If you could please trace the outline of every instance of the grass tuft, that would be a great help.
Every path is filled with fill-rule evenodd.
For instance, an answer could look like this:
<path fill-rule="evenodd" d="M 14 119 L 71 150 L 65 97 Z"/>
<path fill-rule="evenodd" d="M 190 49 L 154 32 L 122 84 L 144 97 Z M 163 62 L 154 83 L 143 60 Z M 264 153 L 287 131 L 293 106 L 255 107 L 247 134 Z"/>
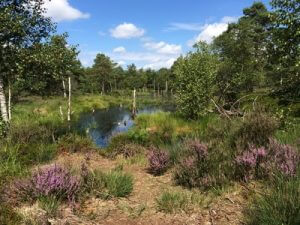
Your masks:
<path fill-rule="evenodd" d="M 158 211 L 161 211 L 167 213 L 175 213 L 181 211 L 186 211 L 188 206 L 189 200 L 188 196 L 184 193 L 180 192 L 168 191 L 166 191 L 162 193 L 161 196 L 156 199 L 157 207 Z"/>

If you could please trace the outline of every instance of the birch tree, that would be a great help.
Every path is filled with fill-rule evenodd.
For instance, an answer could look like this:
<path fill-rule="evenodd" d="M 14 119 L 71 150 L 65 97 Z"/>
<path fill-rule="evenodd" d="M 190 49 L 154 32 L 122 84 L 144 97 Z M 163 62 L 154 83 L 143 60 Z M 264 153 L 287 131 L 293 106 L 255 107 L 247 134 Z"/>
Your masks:
<path fill-rule="evenodd" d="M 5 84 L 11 84 L 13 79 L 18 74 L 15 74 L 20 62 L 18 55 L 21 48 L 28 48 L 34 44 L 39 42 L 45 38 L 47 38 L 54 29 L 50 19 L 44 16 L 45 10 L 43 7 L 43 0 L 21 0 L 17 1 L 13 0 L 1 0 L 0 3 L 0 100 L 1 116 L 4 122 L 8 124 L 11 113 L 10 110 L 12 104 L 7 105 L 7 98 L 5 94 Z M 9 103 L 11 98 L 11 88 L 10 91 Z"/>

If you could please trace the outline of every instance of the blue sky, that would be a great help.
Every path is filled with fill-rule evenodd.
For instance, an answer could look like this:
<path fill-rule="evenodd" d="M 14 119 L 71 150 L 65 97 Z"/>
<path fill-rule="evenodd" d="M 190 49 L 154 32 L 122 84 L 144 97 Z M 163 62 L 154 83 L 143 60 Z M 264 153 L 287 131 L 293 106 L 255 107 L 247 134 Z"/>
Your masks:
<path fill-rule="evenodd" d="M 68 32 L 70 36 L 68 41 L 72 44 L 78 44 L 81 52 L 79 58 L 84 66 L 91 66 L 97 53 L 103 53 L 109 56 L 116 62 L 125 67 L 129 64 L 134 63 L 139 67 L 158 69 L 162 67 L 170 67 L 174 61 L 179 55 L 184 54 L 190 50 L 193 43 L 198 40 L 203 40 L 210 42 L 212 38 L 222 33 L 227 27 L 228 23 L 236 21 L 242 14 L 243 8 L 250 6 L 255 0 L 150 0 L 109 0 L 105 1 L 97 0 L 53 0 L 44 4 L 48 10 L 47 15 L 53 18 L 57 23 L 58 33 Z M 267 6 L 269 0 L 262 0 Z"/>

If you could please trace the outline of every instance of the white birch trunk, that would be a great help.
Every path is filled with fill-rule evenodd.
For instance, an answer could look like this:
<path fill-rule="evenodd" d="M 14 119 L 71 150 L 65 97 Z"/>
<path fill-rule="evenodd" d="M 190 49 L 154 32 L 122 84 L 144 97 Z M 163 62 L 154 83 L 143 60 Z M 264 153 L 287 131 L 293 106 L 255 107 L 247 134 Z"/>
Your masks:
<path fill-rule="evenodd" d="M 11 109 L 11 99 L 12 95 L 11 88 L 11 84 L 9 80 L 8 87 L 8 118 L 10 122 L 12 118 Z"/>
<path fill-rule="evenodd" d="M 8 123 L 9 121 L 7 110 L 6 100 L 4 91 L 3 82 L 2 78 L 0 78 L 0 106 L 1 114 L 3 121 Z"/>
<path fill-rule="evenodd" d="M 132 113 L 132 117 L 135 118 L 136 114 L 136 91 L 134 88 L 133 93 L 133 100 Z"/>
<path fill-rule="evenodd" d="M 66 92 L 66 88 L 64 79 L 62 79 L 63 89 L 64 98 L 66 98 L 67 97 Z"/>
<path fill-rule="evenodd" d="M 168 89 L 168 81 L 166 81 L 165 91 L 167 95 Z"/>
<path fill-rule="evenodd" d="M 62 106 L 60 106 L 59 109 L 60 109 L 60 113 L 62 121 L 64 120 L 63 109 L 62 111 Z"/>
<path fill-rule="evenodd" d="M 102 90 L 101 95 L 103 95 L 105 90 L 104 89 L 104 81 L 102 84 Z"/>
<path fill-rule="evenodd" d="M 70 75 L 68 79 L 69 91 L 69 95 L 68 98 L 69 96 L 68 103 L 68 121 L 71 121 L 71 79 Z"/>

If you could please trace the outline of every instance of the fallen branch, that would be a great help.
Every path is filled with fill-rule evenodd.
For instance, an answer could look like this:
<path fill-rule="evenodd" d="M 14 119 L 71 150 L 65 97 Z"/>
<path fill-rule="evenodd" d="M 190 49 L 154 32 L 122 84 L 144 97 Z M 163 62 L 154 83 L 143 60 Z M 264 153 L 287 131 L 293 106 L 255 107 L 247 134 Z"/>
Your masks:
<path fill-rule="evenodd" d="M 225 116 L 226 117 L 230 120 L 231 120 L 230 116 L 227 114 L 226 109 L 225 111 L 222 107 L 218 106 L 216 102 L 212 99 L 211 100 L 217 109 L 220 114 Z"/>

